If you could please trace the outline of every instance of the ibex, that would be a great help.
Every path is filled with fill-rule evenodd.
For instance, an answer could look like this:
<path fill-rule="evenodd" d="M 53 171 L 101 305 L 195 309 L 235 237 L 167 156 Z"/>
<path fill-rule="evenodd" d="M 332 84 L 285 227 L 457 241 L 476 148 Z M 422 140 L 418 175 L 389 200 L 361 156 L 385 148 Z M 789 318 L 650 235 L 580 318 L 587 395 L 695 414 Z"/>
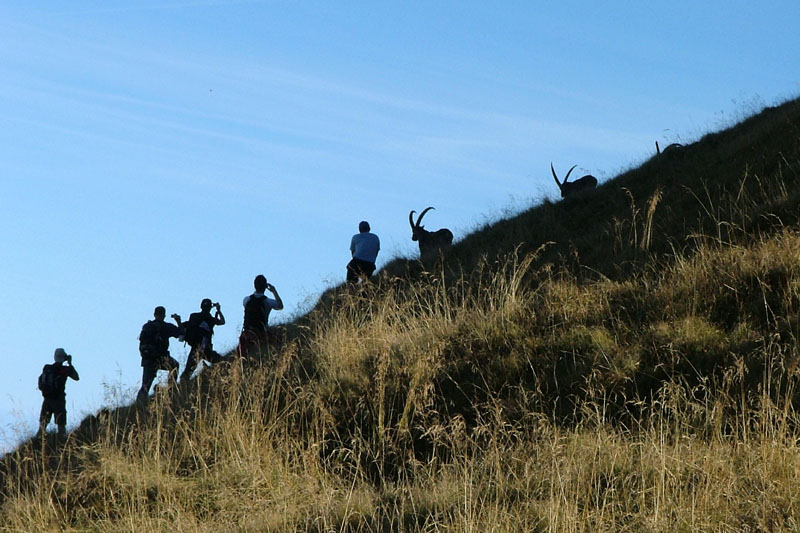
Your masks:
<path fill-rule="evenodd" d="M 586 175 L 572 182 L 567 181 L 571 172 L 578 166 L 574 165 L 567 173 L 563 181 L 560 183 L 551 161 L 551 171 L 554 178 L 560 189 L 562 198 L 587 190 L 595 188 L 597 184 L 597 179 L 591 175 Z"/>
<path fill-rule="evenodd" d="M 453 234 L 449 229 L 443 228 L 433 232 L 425 230 L 421 223 L 423 216 L 430 210 L 434 209 L 434 207 L 428 207 L 420 213 L 415 224 L 413 217 L 416 212 L 412 210 L 409 215 L 409 221 L 412 231 L 412 241 L 418 241 L 421 257 L 426 257 L 435 256 L 442 252 L 446 251 L 451 246 L 453 239 Z"/>
<path fill-rule="evenodd" d="M 678 149 L 683 147 L 683 145 L 679 143 L 672 143 L 665 147 L 663 151 L 661 150 L 657 141 L 655 143 L 657 151 L 657 154 L 663 154 L 675 152 Z"/>

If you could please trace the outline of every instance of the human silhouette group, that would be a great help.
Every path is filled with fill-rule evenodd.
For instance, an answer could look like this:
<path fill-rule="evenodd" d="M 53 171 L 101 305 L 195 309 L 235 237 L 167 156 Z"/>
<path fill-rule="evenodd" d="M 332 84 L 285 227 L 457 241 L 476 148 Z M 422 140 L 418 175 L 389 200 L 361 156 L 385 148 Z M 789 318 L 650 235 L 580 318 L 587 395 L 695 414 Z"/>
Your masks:
<path fill-rule="evenodd" d="M 184 340 L 191 347 L 180 378 L 181 383 L 188 381 L 201 360 L 213 365 L 237 356 L 262 362 L 263 355 L 280 344 L 280 337 L 268 325 L 270 312 L 285 308 L 277 289 L 260 273 L 253 281 L 254 292 L 243 299 L 244 319 L 238 345 L 233 354 L 227 357 L 221 355 L 213 349 L 212 339 L 215 327 L 225 325 L 226 321 L 219 303 L 206 298 L 201 301 L 199 312 L 192 313 L 185 322 L 178 314 L 170 315 L 174 323 L 166 321 L 166 308 L 160 305 L 154 308 L 153 317 L 142 326 L 139 336 L 139 347 L 142 371 L 141 387 L 137 394 L 136 403 L 147 402 L 152 385 L 160 370 L 167 371 L 169 384 L 178 384 L 179 362 L 169 353 L 169 338 Z M 79 375 L 72 363 L 72 357 L 62 347 L 54 351 L 54 363 L 45 365 L 39 377 L 39 388 L 43 397 L 37 436 L 42 436 L 51 419 L 56 423 L 59 437 L 65 435 L 67 422 L 66 399 L 66 383 L 68 379 L 79 381 Z M 360 221 L 358 234 L 353 235 L 350 246 L 351 259 L 346 268 L 347 287 L 354 287 L 369 281 L 376 268 L 375 262 L 380 248 L 379 237 L 372 233 L 368 222 Z"/>

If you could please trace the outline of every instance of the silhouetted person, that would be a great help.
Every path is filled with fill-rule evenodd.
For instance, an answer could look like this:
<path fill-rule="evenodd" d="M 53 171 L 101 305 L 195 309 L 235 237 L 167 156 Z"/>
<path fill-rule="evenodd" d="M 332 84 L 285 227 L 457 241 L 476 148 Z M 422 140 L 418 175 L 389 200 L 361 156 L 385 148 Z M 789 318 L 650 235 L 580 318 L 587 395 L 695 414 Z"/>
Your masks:
<path fill-rule="evenodd" d="M 242 331 L 239 341 L 239 355 L 246 356 L 260 352 L 270 345 L 278 342 L 277 336 L 271 335 L 268 326 L 268 320 L 271 310 L 282 310 L 284 306 L 282 300 L 274 286 L 267 282 L 266 277 L 260 274 L 254 278 L 255 292 L 243 299 L 244 312 L 244 319 Z M 265 291 L 271 292 L 274 298 L 267 297 Z"/>
<path fill-rule="evenodd" d="M 151 386 L 159 370 L 169 370 L 168 378 L 170 383 L 175 383 L 179 366 L 178 361 L 171 357 L 169 351 L 169 338 L 179 338 L 183 333 L 180 316 L 176 314 L 171 315 L 177 325 L 165 322 L 166 312 L 164 306 L 157 306 L 154 311 L 154 318 L 143 325 L 139 337 L 139 348 L 141 357 L 142 375 L 142 384 L 137 396 L 137 401 L 141 402 L 147 399 Z"/>
<path fill-rule="evenodd" d="M 226 359 L 213 350 L 212 339 L 214 327 L 224 325 L 225 321 L 219 303 L 214 303 L 208 298 L 201 301 L 201 311 L 197 313 L 192 313 L 187 321 L 183 323 L 184 329 L 184 339 L 191 347 L 185 368 L 181 374 L 181 381 L 188 380 L 191 376 L 199 360 L 202 359 L 214 364 Z M 216 308 L 215 315 L 211 314 L 211 308 Z"/>
<path fill-rule="evenodd" d="M 39 378 L 39 388 L 43 396 L 43 401 L 40 415 L 38 436 L 43 435 L 52 416 L 58 428 L 58 435 L 62 436 L 66 433 L 67 413 L 66 408 L 65 389 L 67 378 L 79 380 L 78 372 L 72 365 L 72 356 L 67 354 L 63 348 L 57 348 L 54 353 L 54 363 L 45 365 Z"/>
<path fill-rule="evenodd" d="M 370 224 L 366 221 L 359 222 L 359 233 L 353 236 L 351 240 L 350 248 L 352 259 L 347 266 L 347 280 L 348 284 L 357 284 L 359 279 L 362 278 L 368 281 L 377 267 L 375 263 L 380 247 L 380 242 L 378 236 L 370 232 Z"/>

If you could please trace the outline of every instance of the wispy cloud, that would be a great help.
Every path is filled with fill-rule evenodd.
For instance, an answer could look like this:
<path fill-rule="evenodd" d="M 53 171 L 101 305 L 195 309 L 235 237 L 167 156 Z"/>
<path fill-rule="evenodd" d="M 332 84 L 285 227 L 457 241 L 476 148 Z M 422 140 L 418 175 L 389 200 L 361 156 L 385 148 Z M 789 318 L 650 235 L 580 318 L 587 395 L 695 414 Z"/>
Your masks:
<path fill-rule="evenodd" d="M 208 7 L 232 7 L 244 5 L 262 4 L 264 0 L 194 0 L 182 2 L 157 2 L 146 4 L 129 5 L 65 10 L 59 10 L 55 13 L 62 14 L 92 14 L 113 13 L 136 12 L 161 11 L 178 10 Z"/>
<path fill-rule="evenodd" d="M 48 43 L 48 50 L 55 50 L 58 57 L 49 59 L 62 64 L 91 58 L 93 68 L 124 80 L 132 71 L 166 76 L 171 90 L 152 98 L 143 98 L 134 92 L 127 94 L 110 90 L 98 91 L 50 80 L 50 87 L 86 99 L 97 98 L 105 103 L 106 108 L 121 105 L 168 112 L 174 116 L 228 124 L 232 127 L 255 129 L 262 134 L 295 136 L 324 143 L 349 143 L 354 146 L 371 142 L 365 138 L 354 140 L 352 135 L 340 134 L 356 121 L 387 134 L 394 125 L 393 134 L 403 134 L 384 146 L 416 148 L 434 155 L 439 148 L 431 143 L 432 138 L 448 138 L 453 149 L 459 142 L 466 148 L 501 142 L 507 147 L 525 148 L 534 145 L 575 145 L 577 138 L 587 149 L 606 150 L 627 149 L 639 140 L 636 133 L 599 128 L 584 124 L 539 119 L 522 110 L 513 114 L 477 107 L 454 106 L 435 100 L 410 97 L 400 92 L 375 88 L 366 77 L 345 81 L 332 76 L 320 77 L 299 69 L 285 69 L 258 62 L 241 60 L 230 62 L 225 58 L 207 58 L 203 60 L 172 55 L 157 49 L 142 47 L 131 48 L 128 43 L 100 42 L 91 38 L 66 38 L 38 28 L 40 33 L 37 39 Z M 217 92 L 231 104 L 236 100 L 238 109 L 248 111 L 233 113 L 200 103 L 198 99 L 203 90 L 208 97 L 209 91 L 200 85 L 218 80 Z M 234 5 L 239 2 L 202 1 L 136 6 L 129 9 L 155 9 L 213 5 Z M 293 102 L 298 109 L 317 110 L 314 115 L 275 118 L 277 114 L 269 111 Z M 190 127 L 188 133 L 225 137 L 233 141 L 250 142 L 246 139 Z M 181 87 L 194 98 L 187 103 L 176 103 Z M 251 118 L 256 109 L 262 109 L 271 120 Z M 182 119 L 156 125 L 181 128 Z M 453 131 L 463 131 L 461 140 L 453 138 Z M 370 143 L 370 149 L 381 149 L 381 143 Z M 130 120 L 145 120 L 127 115 Z"/>

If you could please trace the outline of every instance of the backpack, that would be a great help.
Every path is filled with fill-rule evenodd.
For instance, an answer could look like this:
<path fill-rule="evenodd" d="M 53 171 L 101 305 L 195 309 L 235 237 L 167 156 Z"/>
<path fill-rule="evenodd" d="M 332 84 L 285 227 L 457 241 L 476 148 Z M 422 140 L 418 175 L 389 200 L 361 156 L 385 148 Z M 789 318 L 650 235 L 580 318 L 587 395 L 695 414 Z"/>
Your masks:
<path fill-rule="evenodd" d="M 211 332 L 208 328 L 214 326 L 209 326 L 201 313 L 194 313 L 190 315 L 189 320 L 183 323 L 184 331 L 183 340 L 193 348 L 199 346 L 206 337 L 210 337 Z M 207 324 L 205 329 L 202 324 Z"/>
<path fill-rule="evenodd" d="M 159 323 L 155 321 L 148 321 L 142 328 L 139 338 L 140 343 L 139 348 L 141 356 L 145 358 L 154 358 L 163 347 L 164 341 Z"/>
<path fill-rule="evenodd" d="M 52 397 L 57 396 L 61 393 L 61 389 L 59 386 L 59 373 L 54 365 L 44 365 L 42 372 L 38 379 L 38 388 L 44 397 Z"/>
<path fill-rule="evenodd" d="M 244 318 L 243 329 L 248 330 L 266 330 L 268 317 L 265 304 L 267 297 L 264 295 L 251 295 L 244 308 Z"/>

